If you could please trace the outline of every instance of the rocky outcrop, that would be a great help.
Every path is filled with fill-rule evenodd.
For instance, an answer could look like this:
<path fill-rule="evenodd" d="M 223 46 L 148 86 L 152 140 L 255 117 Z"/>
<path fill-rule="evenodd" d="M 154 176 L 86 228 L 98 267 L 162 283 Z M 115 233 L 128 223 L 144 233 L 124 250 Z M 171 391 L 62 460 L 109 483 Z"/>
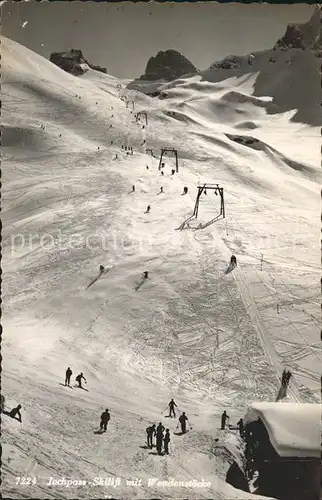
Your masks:
<path fill-rule="evenodd" d="M 216 62 L 212 64 L 211 68 L 212 70 L 219 69 L 225 69 L 223 70 L 230 69 L 238 69 L 240 66 L 242 58 L 234 55 L 230 55 L 221 60 Z"/>
<path fill-rule="evenodd" d="M 301 24 L 290 24 L 287 26 L 285 34 L 275 43 L 274 49 L 282 49 L 286 50 L 292 48 L 305 50 L 307 49 L 315 51 L 316 50 L 321 51 L 321 5 L 317 5 L 309 21 Z"/>
<path fill-rule="evenodd" d="M 139 78 L 142 80 L 154 81 L 159 80 L 171 81 L 184 76 L 191 76 L 200 72 L 197 69 L 188 59 L 178 52 L 174 50 L 168 50 L 164 51 L 160 51 L 155 57 L 151 57 L 148 61 L 145 73 Z"/>
<path fill-rule="evenodd" d="M 304 38 L 303 34 L 298 26 L 294 25 L 288 25 L 284 36 L 277 41 L 274 47 L 276 49 L 289 49 L 287 48 L 305 49 Z"/>
<path fill-rule="evenodd" d="M 227 138 L 237 143 L 255 150 L 261 150 L 265 149 L 265 143 L 253 137 L 249 136 L 241 136 L 237 135 L 225 134 Z"/>
<path fill-rule="evenodd" d="M 76 76 L 83 75 L 90 68 L 94 70 L 102 72 L 106 74 L 107 72 L 106 68 L 94 65 L 90 63 L 85 59 L 81 50 L 77 49 L 72 49 L 65 52 L 55 52 L 50 55 L 50 61 L 65 71 Z"/>

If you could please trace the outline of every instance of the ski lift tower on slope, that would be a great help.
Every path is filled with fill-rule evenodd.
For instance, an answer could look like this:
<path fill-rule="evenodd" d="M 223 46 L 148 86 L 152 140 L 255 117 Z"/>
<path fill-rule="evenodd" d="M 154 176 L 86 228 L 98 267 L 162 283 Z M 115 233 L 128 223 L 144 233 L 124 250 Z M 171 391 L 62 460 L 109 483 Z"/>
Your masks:
<path fill-rule="evenodd" d="M 198 191 L 195 204 L 194 211 L 192 217 L 198 218 L 199 203 L 202 193 L 207 194 L 208 189 L 209 190 L 214 191 L 215 195 L 220 195 L 221 202 L 220 207 L 220 211 L 219 218 L 222 214 L 223 218 L 225 218 L 225 214 L 224 193 L 224 189 L 217 184 L 208 184 L 206 183 L 202 186 L 197 186 Z"/>
<path fill-rule="evenodd" d="M 132 107 L 132 111 L 134 111 L 135 105 L 134 101 L 132 100 L 126 100 L 126 108 L 128 108 L 131 103 Z"/>
<path fill-rule="evenodd" d="M 164 154 L 168 152 L 170 152 L 174 154 L 175 155 L 176 165 L 176 172 L 178 173 L 179 168 L 178 163 L 178 153 L 176 149 L 170 148 L 162 148 L 161 151 L 160 159 L 159 161 L 159 165 L 158 169 L 160 170 L 162 165 L 162 159 Z"/>
<path fill-rule="evenodd" d="M 137 123 L 140 119 L 140 117 L 145 117 L 145 124 L 148 125 L 148 122 L 147 113 L 142 111 L 138 111 L 136 115 L 135 119 L 136 117 L 136 121 Z"/>

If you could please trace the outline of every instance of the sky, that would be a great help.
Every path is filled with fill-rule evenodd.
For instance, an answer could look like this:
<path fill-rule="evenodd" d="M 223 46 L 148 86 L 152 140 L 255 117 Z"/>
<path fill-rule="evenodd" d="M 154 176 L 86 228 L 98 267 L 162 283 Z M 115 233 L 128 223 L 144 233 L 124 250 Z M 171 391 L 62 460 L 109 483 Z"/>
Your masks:
<path fill-rule="evenodd" d="M 38 3 L 31 1 L 21 3 L 7 2 L 2 7 L 2 34 L 48 58 L 52 52 L 58 52 L 72 48 L 81 49 L 84 55 L 91 63 L 106 67 L 109 74 L 121 78 L 135 78 L 144 73 L 148 59 L 160 50 L 173 49 L 177 50 L 187 57 L 198 69 L 206 69 L 215 61 L 231 54 L 242 55 L 272 47 L 279 37 L 283 35 L 288 23 L 308 21 L 315 6 L 304 4 L 288 4 L 280 5 L 258 4 L 174 3 L 143 3 L 121 2 L 117 3 L 71 2 Z"/>

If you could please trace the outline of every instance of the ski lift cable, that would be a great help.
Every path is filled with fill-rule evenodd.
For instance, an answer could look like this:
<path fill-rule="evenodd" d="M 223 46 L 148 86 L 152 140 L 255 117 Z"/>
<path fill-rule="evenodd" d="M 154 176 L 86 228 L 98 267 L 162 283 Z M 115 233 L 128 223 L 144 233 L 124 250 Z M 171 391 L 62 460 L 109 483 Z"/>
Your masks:
<path fill-rule="evenodd" d="M 308 348 L 312 351 L 314 356 L 318 359 L 320 359 L 316 354 L 315 350 L 310 346 L 299 330 L 295 325 L 289 316 L 287 315 L 286 317 L 293 328 L 300 336 L 307 347 Z M 266 287 L 264 282 L 262 278 L 260 276 L 257 271 L 255 271 L 259 279 L 265 287 L 273 299 L 276 300 L 276 294 L 274 294 Z M 287 286 L 281 278 L 281 284 L 285 287 L 288 294 L 292 294 L 290 288 L 289 290 L 288 284 Z M 272 263 L 265 261 L 275 273 L 276 274 L 277 274 L 275 268 Z M 249 240 L 249 239 L 246 234 L 243 230 L 241 230 L 242 234 L 244 234 L 246 241 Z M 269 275 L 273 281 L 273 279 L 270 273 L 268 272 Z M 295 297 L 295 298 L 300 299 L 299 297 Z M 235 223 L 236 225 L 236 221 L 233 219 Z M 233 232 L 234 234 L 234 230 L 232 230 Z"/>

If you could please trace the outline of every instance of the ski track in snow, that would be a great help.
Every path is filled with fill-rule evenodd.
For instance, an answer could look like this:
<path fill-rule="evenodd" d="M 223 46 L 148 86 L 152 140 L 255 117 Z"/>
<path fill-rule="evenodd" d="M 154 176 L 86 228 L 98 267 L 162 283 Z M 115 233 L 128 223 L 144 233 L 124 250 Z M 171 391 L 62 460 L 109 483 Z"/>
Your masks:
<path fill-rule="evenodd" d="M 259 98 L 251 97 L 253 77 L 229 80 L 203 88 L 193 77 L 169 91 L 169 99 L 157 100 L 133 91 L 121 90 L 135 100 L 135 108 L 148 111 L 149 123 L 143 130 L 120 98 L 117 79 L 90 71 L 82 78 L 74 78 L 30 51 L 4 38 L 3 47 L 3 118 L 9 141 L 3 145 L 3 266 L 5 270 L 3 286 L 3 390 L 7 405 L 23 404 L 23 424 L 3 418 L 3 492 L 14 498 L 129 498 L 249 499 L 250 495 L 225 484 L 229 452 L 240 453 L 234 431 L 218 431 L 221 410 L 226 409 L 233 420 L 241 417 L 252 400 L 276 400 L 281 373 L 286 363 L 293 373 L 287 397 L 295 401 L 318 401 L 320 359 L 317 342 L 318 287 L 314 280 L 318 250 L 314 243 L 315 213 L 319 204 L 317 164 L 303 165 L 303 170 L 292 171 L 290 159 L 299 160 L 293 146 L 301 138 L 301 160 L 318 130 L 290 122 L 287 114 L 269 116 Z M 143 449 L 147 424 L 161 420 L 171 430 L 170 457 L 157 457 Z M 235 134 L 240 119 L 257 122 L 256 137 L 273 141 L 274 149 L 252 150 L 229 140 L 225 133 Z M 197 184 L 217 182 L 225 188 L 226 218 L 214 221 L 219 211 L 218 197 L 208 194 L 200 200 L 199 218 L 183 225 L 193 212 Z M 122 485 L 117 489 L 89 485 L 79 488 L 49 487 L 48 477 L 91 480 L 98 477 L 121 477 Z M 174 436 L 176 422 L 160 413 L 172 396 L 188 415 L 193 429 L 185 436 Z M 147 478 L 212 481 L 209 490 L 147 487 Z M 172 159 L 165 156 L 166 174 L 161 177 L 157 159 L 145 154 L 146 147 L 158 153 L 164 145 L 179 149 L 179 173 L 171 177 Z M 88 392 L 61 386 L 67 366 L 72 366 L 73 376 L 84 371 Z M 106 434 L 96 435 L 100 414 L 107 406 L 112 413 Z M 37 236 L 33 245 L 12 250 L 12 236 Z M 14 484 L 16 476 L 37 476 L 37 485 L 28 486 L 28 491 Z M 105 248 L 84 246 L 85 237 L 104 238 Z M 52 248 L 40 247 L 39 236 L 54 236 Z M 238 257 L 238 267 L 225 275 L 232 252 Z M 143 486 L 126 486 L 126 479 L 142 478 Z M 121 145 L 133 145 L 135 155 L 126 157 Z M 103 276 L 95 274 L 101 263 L 109 270 Z M 79 246 L 69 247 L 70 238 L 79 237 Z M 148 269 L 150 278 L 141 282 L 142 271 Z M 184 185 L 190 187 L 187 195 L 181 196 Z M 151 213 L 143 213 L 150 203 Z M 157 195 L 162 184 L 165 193 Z M 228 102 L 228 112 L 221 112 Z M 292 240 L 295 227 L 297 240 Z"/>

